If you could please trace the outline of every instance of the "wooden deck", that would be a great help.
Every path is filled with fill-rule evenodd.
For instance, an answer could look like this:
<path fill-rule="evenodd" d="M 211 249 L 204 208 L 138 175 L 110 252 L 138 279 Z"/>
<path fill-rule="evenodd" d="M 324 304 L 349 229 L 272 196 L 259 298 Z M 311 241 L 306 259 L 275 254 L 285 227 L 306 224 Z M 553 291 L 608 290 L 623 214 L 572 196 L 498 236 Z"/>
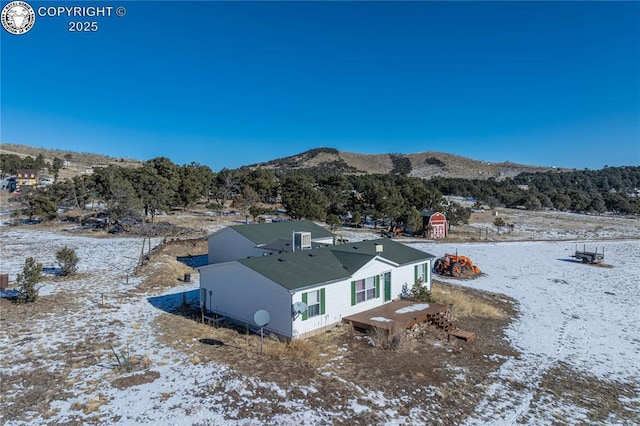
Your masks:
<path fill-rule="evenodd" d="M 413 302 L 405 300 L 397 300 L 363 312 L 343 318 L 343 322 L 350 324 L 355 328 L 366 330 L 376 329 L 383 329 L 392 334 L 395 330 L 406 329 L 418 323 L 430 323 L 442 329 L 452 336 L 468 341 L 476 337 L 475 333 L 458 329 L 450 320 L 447 306 L 434 303 L 418 302 Z"/>
<path fill-rule="evenodd" d="M 447 306 L 433 303 L 419 302 L 414 302 L 403 300 L 397 300 L 357 314 L 349 316 L 343 318 L 343 322 L 351 324 L 353 327 L 367 330 L 377 328 L 389 330 L 407 329 L 417 323 L 426 322 L 436 318 L 447 312 Z"/>

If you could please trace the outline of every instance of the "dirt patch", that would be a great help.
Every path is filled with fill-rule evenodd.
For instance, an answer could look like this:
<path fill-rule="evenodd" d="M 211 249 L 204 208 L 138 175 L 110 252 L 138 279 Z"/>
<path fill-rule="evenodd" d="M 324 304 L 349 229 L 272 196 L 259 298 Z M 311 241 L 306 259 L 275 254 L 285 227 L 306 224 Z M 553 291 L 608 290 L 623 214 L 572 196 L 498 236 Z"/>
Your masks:
<path fill-rule="evenodd" d="M 34 354 L 33 358 L 29 360 L 34 366 L 42 366 L 37 375 L 30 371 L 23 371 L 19 370 L 10 372 L 6 371 L 0 372 L 0 390 L 2 395 L 9 395 L 14 393 L 21 389 L 30 389 L 20 398 L 10 398 L 12 403 L 3 406 L 2 413 L 4 418 L 27 421 L 30 417 L 29 412 L 44 413 L 48 411 L 50 402 L 57 399 L 64 399 L 71 394 L 63 390 L 66 384 L 66 376 L 64 372 L 60 371 L 47 371 L 45 362 L 41 360 Z"/>
<path fill-rule="evenodd" d="M 154 382 L 156 380 L 160 377 L 160 373 L 153 371 L 148 371 L 140 373 L 134 373 L 134 374 L 116 379 L 111 382 L 113 386 L 119 389 L 125 389 L 131 387 Z"/>
<path fill-rule="evenodd" d="M 584 413 L 585 423 L 596 424 L 605 424 L 609 423 L 622 424 L 637 424 L 638 420 L 637 414 L 640 410 L 640 402 L 637 398 L 639 390 L 629 383 L 607 382 L 587 374 L 576 371 L 564 363 L 559 363 L 546 371 L 531 404 L 532 409 L 530 415 L 535 416 L 537 406 L 546 404 L 549 400 L 553 400 L 556 405 L 564 407 L 571 407 L 574 412 L 578 410 Z M 556 422 L 563 422 L 563 413 L 560 409 L 556 415 Z M 518 419 L 519 423 L 528 419 Z"/>
<path fill-rule="evenodd" d="M 586 265 L 596 267 L 603 268 L 613 268 L 614 266 L 609 264 L 603 263 L 595 263 L 593 264 L 588 264 Z"/>

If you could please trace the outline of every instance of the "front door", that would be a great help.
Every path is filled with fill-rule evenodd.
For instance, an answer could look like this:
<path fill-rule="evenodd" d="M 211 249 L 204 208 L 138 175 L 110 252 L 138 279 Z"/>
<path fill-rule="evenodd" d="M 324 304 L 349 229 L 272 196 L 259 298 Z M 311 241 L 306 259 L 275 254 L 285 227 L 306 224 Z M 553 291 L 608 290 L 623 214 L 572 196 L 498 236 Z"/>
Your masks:
<path fill-rule="evenodd" d="M 391 273 L 387 271 L 384 275 L 384 301 L 390 301 L 391 299 Z"/>

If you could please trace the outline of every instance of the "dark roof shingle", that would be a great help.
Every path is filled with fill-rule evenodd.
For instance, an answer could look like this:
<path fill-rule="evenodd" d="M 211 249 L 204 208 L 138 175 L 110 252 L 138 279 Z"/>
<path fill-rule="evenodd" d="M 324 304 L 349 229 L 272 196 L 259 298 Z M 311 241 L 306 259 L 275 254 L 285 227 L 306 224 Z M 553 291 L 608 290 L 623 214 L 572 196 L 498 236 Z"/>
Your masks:
<path fill-rule="evenodd" d="M 253 242 L 257 245 L 270 243 L 276 240 L 283 239 L 291 240 L 293 232 L 311 232 L 311 239 L 326 238 L 333 237 L 333 234 L 322 227 L 310 221 L 304 220 L 298 221 L 287 221 L 264 224 L 252 224 L 231 226 L 231 228 Z"/>
<path fill-rule="evenodd" d="M 383 245 L 383 252 L 379 253 L 381 257 L 400 265 L 413 263 L 434 258 L 431 254 L 406 246 L 388 239 L 378 239 L 337 246 L 331 246 L 302 251 L 264 256 L 239 260 L 240 263 L 286 288 L 292 290 L 347 279 L 377 256 L 376 245 Z"/>

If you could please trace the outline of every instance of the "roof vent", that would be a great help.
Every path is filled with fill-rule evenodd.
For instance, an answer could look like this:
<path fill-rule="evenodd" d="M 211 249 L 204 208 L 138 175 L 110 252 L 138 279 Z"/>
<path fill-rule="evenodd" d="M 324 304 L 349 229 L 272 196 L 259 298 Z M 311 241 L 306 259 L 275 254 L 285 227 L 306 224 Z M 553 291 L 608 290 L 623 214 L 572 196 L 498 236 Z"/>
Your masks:
<path fill-rule="evenodd" d="M 278 261 L 281 262 L 285 262 L 286 260 L 287 259 L 279 258 L 278 257 Z"/>
<path fill-rule="evenodd" d="M 383 252 L 383 245 L 381 244 L 375 244 L 375 252 L 378 253 L 378 254 Z"/>

